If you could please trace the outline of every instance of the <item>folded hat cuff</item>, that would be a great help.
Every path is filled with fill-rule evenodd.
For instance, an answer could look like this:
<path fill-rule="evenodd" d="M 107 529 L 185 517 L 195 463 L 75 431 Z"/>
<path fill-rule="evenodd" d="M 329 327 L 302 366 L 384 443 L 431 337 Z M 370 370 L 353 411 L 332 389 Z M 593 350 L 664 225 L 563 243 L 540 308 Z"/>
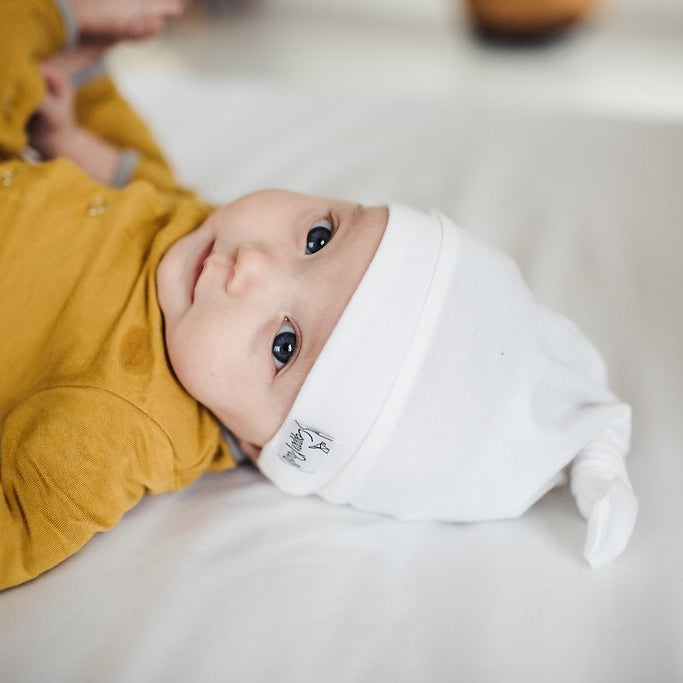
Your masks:
<path fill-rule="evenodd" d="M 303 495 L 316 492 L 339 472 L 359 448 L 383 409 L 404 363 L 428 299 L 443 242 L 443 225 L 437 216 L 421 213 L 400 204 L 390 204 L 388 224 L 373 259 L 309 373 L 291 409 L 277 433 L 263 446 L 257 464 L 262 473 L 287 493 Z"/>

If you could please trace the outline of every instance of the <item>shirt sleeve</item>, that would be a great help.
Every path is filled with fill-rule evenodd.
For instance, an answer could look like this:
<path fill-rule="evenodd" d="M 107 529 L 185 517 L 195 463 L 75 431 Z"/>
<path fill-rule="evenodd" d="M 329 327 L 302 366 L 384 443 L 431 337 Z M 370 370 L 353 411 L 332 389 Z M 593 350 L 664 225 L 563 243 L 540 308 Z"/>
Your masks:
<path fill-rule="evenodd" d="M 127 510 L 134 506 L 146 492 L 158 493 L 173 487 L 173 451 L 165 433 L 151 418 L 123 399 L 102 389 L 83 387 L 59 387 L 37 393 L 16 407 L 6 418 L 0 438 L 0 590 L 30 580 L 58 564 L 80 549 L 95 534 L 112 528 Z"/>
<path fill-rule="evenodd" d="M 110 76 L 101 71 L 96 77 L 80 87 L 75 97 L 76 117 L 79 124 L 122 150 L 119 167 L 116 171 L 113 184 L 120 187 L 134 180 L 147 180 L 160 190 L 189 195 L 190 193 L 179 186 L 169 165 L 148 126 L 121 94 Z"/>
<path fill-rule="evenodd" d="M 0 0 L 0 100 L 0 159 L 20 156 L 28 143 L 25 131 L 27 121 L 39 106 L 45 91 L 44 81 L 39 69 L 40 62 L 47 59 L 64 45 L 66 40 L 66 29 L 64 17 L 53 0 Z"/>

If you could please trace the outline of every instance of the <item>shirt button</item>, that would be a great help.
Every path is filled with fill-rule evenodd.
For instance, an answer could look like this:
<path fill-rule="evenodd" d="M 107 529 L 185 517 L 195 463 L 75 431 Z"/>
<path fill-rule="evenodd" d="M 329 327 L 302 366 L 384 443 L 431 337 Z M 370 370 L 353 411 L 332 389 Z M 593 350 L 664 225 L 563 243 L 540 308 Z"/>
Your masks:
<path fill-rule="evenodd" d="M 4 170 L 0 174 L 0 184 L 4 187 L 8 187 L 12 185 L 16 176 L 16 170 L 12 168 Z"/>
<path fill-rule="evenodd" d="M 88 215 L 93 216 L 99 216 L 103 214 L 107 211 L 107 203 L 103 197 L 99 197 L 99 196 L 94 198 L 88 203 L 87 210 Z"/>

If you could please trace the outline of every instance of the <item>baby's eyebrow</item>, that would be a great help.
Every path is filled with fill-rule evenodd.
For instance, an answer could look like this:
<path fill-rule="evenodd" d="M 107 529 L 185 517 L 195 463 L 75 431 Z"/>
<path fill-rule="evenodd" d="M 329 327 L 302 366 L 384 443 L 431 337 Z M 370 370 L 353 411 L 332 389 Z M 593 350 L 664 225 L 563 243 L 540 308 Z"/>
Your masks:
<path fill-rule="evenodd" d="M 361 221 L 363 215 L 364 207 L 362 204 L 357 204 L 349 209 L 343 209 L 338 213 L 344 216 L 349 216 L 345 220 L 339 219 L 338 232 L 342 232 L 346 233 L 350 227 L 354 226 Z"/>
<path fill-rule="evenodd" d="M 320 350 L 320 348 L 315 351 L 315 347 L 310 342 L 304 345 L 303 339 L 299 338 L 297 341 L 301 345 L 301 349 L 294 362 L 299 363 L 307 362 L 310 366 L 315 361 Z M 357 204 L 351 208 L 345 211 L 343 210 L 338 213 L 348 213 L 348 219 L 340 221 L 339 229 L 343 227 L 347 228 L 356 224 L 362 219 L 364 208 L 363 204 Z M 252 340 L 252 344 L 254 353 L 258 353 L 259 344 L 263 344 L 270 325 L 268 322 L 265 326 L 256 332 Z M 301 336 L 304 334 L 302 329 Z"/>
<path fill-rule="evenodd" d="M 363 209 L 364 208 L 362 204 L 356 204 L 353 209 L 351 214 L 350 221 L 353 225 L 354 224 L 361 220 Z"/>

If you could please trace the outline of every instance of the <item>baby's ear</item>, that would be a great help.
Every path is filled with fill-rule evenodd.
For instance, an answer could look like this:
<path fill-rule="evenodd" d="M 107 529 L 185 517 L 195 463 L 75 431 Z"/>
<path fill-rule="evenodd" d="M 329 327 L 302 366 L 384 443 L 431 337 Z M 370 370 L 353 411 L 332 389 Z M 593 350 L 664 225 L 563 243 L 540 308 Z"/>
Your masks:
<path fill-rule="evenodd" d="M 240 438 L 236 438 L 239 447 L 252 461 L 256 462 L 260 454 L 261 447 L 255 445 Z"/>

